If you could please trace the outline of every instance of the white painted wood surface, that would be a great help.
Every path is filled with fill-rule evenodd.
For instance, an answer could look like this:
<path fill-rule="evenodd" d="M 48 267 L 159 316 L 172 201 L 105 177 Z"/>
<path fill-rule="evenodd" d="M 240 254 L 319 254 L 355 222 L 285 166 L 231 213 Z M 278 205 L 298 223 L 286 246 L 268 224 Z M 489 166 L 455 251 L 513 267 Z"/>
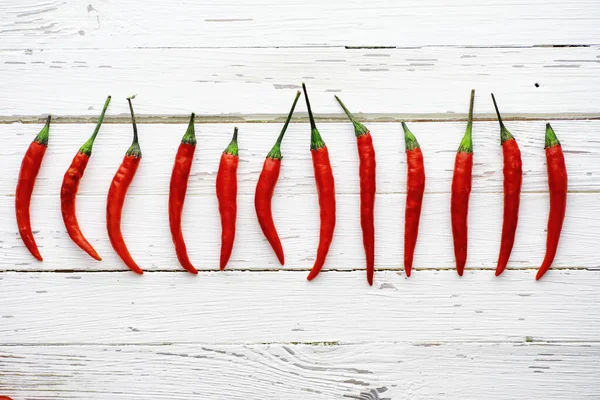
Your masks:
<path fill-rule="evenodd" d="M 475 115 L 492 117 L 494 112 L 489 93 L 495 92 L 503 113 L 536 116 L 600 116 L 600 46 L 567 48 L 494 48 L 434 47 L 402 49 L 289 48 L 211 49 L 185 49 L 65 50 L 61 49 L 29 50 L 0 50 L 0 72 L 4 78 L 0 117 L 48 114 L 97 116 L 107 94 L 112 94 L 115 99 L 107 115 L 128 115 L 127 103 L 122 99 L 134 93 L 138 94 L 135 104 L 138 115 L 185 115 L 194 110 L 200 115 L 215 115 L 243 120 L 247 118 L 260 120 L 273 114 L 284 117 L 301 82 L 306 82 L 317 117 L 327 114 L 341 114 L 333 95 L 338 93 L 353 111 L 385 117 L 466 118 L 471 87 L 476 89 Z M 304 104 L 299 104 L 298 113 L 306 113 Z M 27 96 L 14 96 L 13 93 L 27 93 Z"/>
<path fill-rule="evenodd" d="M 512 271 L 497 279 L 491 271 L 468 271 L 462 279 L 453 271 L 419 271 L 408 279 L 402 274 L 391 271 L 376 273 L 373 287 L 367 286 L 364 271 L 326 273 L 313 282 L 307 282 L 305 272 L 212 272 L 194 276 L 188 273 L 154 273 L 138 276 L 131 273 L 4 273 L 2 277 L 2 344 L 141 344 L 186 343 L 252 344 L 279 342 L 339 342 L 343 344 L 379 342 L 396 342 L 430 344 L 452 342 L 596 342 L 600 323 L 597 313 L 600 302 L 600 273 L 596 271 L 574 270 L 551 271 L 545 281 L 535 282 L 535 271 Z M 75 314 L 77 319 L 77 329 L 70 329 Z"/>
<path fill-rule="evenodd" d="M 357 345 L 308 345 L 302 344 L 222 345 L 207 344 L 119 346 L 0 346 L 0 360 L 11 360 L 21 370 L 22 374 L 2 374 L 7 387 L 22 387 L 35 399 L 71 398 L 85 386 L 86 399 L 124 398 L 128 399 L 157 398 L 173 399 L 198 398 L 222 399 L 241 398 L 284 399 L 444 399 L 453 398 L 524 399 L 536 398 L 551 399 L 588 399 L 596 396 L 591 384 L 597 377 L 600 349 L 598 344 L 498 343 L 448 343 L 425 346 L 397 343 L 370 343 Z M 53 374 L 48 374 L 48 365 L 54 366 Z M 226 390 L 220 383 L 227 378 Z M 44 387 L 52 383 L 51 392 Z M 5 371 L 0 361 L 0 374 Z"/>
<path fill-rule="evenodd" d="M 442 0 L 413 0 L 401 2 L 379 0 L 366 3 L 359 0 L 310 2 L 296 0 L 279 2 L 265 0 L 221 2 L 217 0 L 198 2 L 193 0 L 173 1 L 148 0 L 144 2 L 108 0 L 101 1 L 81 0 L 24 0 L 16 4 L 0 3 L 0 14 L 4 15 L 0 28 L 4 48 L 73 48 L 187 47 L 192 48 L 223 47 L 328 46 L 404 46 L 409 47 L 429 45 L 492 46 L 600 44 L 600 37 L 597 29 L 600 13 L 595 0 L 579 0 L 573 3 L 554 0 L 501 1 L 489 0 L 474 2 L 463 0 L 450 3 Z"/>
<path fill-rule="evenodd" d="M 600 9 L 595 1 L 408 1 L 249 2 L 26 0 L 0 3 L 0 166 L 0 394 L 19 399 L 405 399 L 592 399 L 600 397 L 598 344 L 600 204 L 600 77 Z M 317 199 L 311 167 L 305 105 L 301 99 L 282 149 L 284 164 L 274 200 L 276 220 L 286 252 L 286 267 L 279 267 L 257 225 L 251 199 L 263 159 L 279 131 L 294 94 L 303 80 L 307 83 L 318 124 L 331 153 L 338 195 L 338 226 L 325 270 L 315 282 L 306 282 L 318 239 Z M 469 89 L 477 89 L 474 132 L 475 158 L 468 269 L 462 279 L 454 273 L 448 207 L 454 153 L 464 131 Z M 373 132 L 378 161 L 377 240 L 375 286 L 366 285 L 358 215 L 357 154 L 352 130 L 332 95 L 338 94 Z M 144 157 L 126 203 L 123 232 L 133 254 L 148 273 L 141 277 L 127 271 L 108 244 L 104 224 L 106 189 L 132 137 L 125 97 L 134 93 Z M 493 274 L 499 244 L 502 208 L 502 162 L 490 92 L 495 92 L 504 115 L 523 152 L 524 178 L 520 225 L 509 269 L 498 279 Z M 174 154 L 190 111 L 197 112 L 199 140 L 183 219 L 191 258 L 202 271 L 195 277 L 178 266 L 168 232 L 167 187 Z M 538 283 L 533 278 L 544 251 L 548 199 L 542 127 L 550 119 L 564 147 L 569 175 L 569 198 L 564 230 L 554 268 Z M 75 152 L 91 132 L 103 99 L 110 93 L 114 97 L 80 190 L 78 209 L 83 230 L 104 258 L 101 264 L 90 259 L 68 240 L 60 217 L 58 196 L 61 179 Z M 240 185 L 238 235 L 228 272 L 216 272 L 219 227 L 213 186 L 220 153 L 228 142 L 234 125 L 240 126 Z M 409 121 L 424 150 L 428 180 L 414 275 L 407 279 L 402 270 L 403 211 L 406 185 L 401 118 Z M 14 220 L 14 193 L 21 156 L 41 126 L 33 123 L 49 113 L 54 114 L 49 147 L 32 200 L 32 224 L 45 261 L 34 262 L 19 239 Z"/>

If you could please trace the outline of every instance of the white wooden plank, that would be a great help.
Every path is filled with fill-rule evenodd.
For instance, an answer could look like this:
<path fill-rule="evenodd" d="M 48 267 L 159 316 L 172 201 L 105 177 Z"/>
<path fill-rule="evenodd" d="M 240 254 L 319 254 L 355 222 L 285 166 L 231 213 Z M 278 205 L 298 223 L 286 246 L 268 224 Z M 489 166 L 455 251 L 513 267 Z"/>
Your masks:
<path fill-rule="evenodd" d="M 597 374 L 600 365 L 600 347 L 597 343 L 565 344 L 530 343 L 526 344 L 445 344 L 430 346 L 390 343 L 373 343 L 360 345 L 326 346 L 279 344 L 257 345 L 209 345 L 112 346 L 0 346 L 0 391 L 15 398 L 56 399 L 186 399 L 193 398 L 226 399 L 330 399 L 334 398 L 371 399 L 532 399 L 588 399 L 600 396 Z"/>
<path fill-rule="evenodd" d="M 137 113 L 159 115 L 188 114 L 192 109 L 201 114 L 237 117 L 241 114 L 287 114 L 293 95 L 302 81 L 306 81 L 316 114 L 341 114 L 332 94 L 339 93 L 353 111 L 379 115 L 391 114 L 404 117 L 416 114 L 450 118 L 466 114 L 471 87 L 477 90 L 475 114 L 493 115 L 489 92 L 495 92 L 505 113 L 557 115 L 579 113 L 598 115 L 600 92 L 600 47 L 579 48 L 416 48 L 406 49 L 282 48 L 216 49 L 35 50 L 0 50 L 0 73 L 3 78 L 0 116 L 53 114 L 96 115 L 107 94 L 115 96 L 109 114 L 128 114 L 125 97 L 137 92 L 136 107 Z M 459 27 L 471 36 L 473 31 Z M 303 103 L 298 111 L 306 111 Z"/>
<path fill-rule="evenodd" d="M 596 2 L 592 0 L 570 2 L 533 0 L 514 2 L 500 2 L 496 0 L 445 2 L 441 0 L 415 0 L 399 2 L 381 0 L 365 3 L 357 0 L 316 2 L 259 0 L 220 2 L 216 0 L 197 2 L 192 0 L 176 1 L 112 1 L 92 2 L 80 0 L 65 2 L 57 0 L 25 0 L 15 4 L 4 2 L 0 6 L 0 12 L 4 17 L 0 24 L 4 48 L 20 48 L 58 47 L 65 48 L 117 48 L 147 46 L 210 47 L 356 45 L 420 46 L 425 45 L 486 45 L 579 44 L 600 43 L 597 27 L 600 17 Z"/>
<path fill-rule="evenodd" d="M 85 234 L 104 258 L 103 264 L 93 261 L 73 244 L 66 234 L 60 214 L 59 193 L 62 177 L 73 156 L 92 130 L 92 125 L 55 124 L 51 131 L 50 146 L 40 174 L 31 208 L 36 239 L 45 258 L 44 263 L 35 262 L 28 254 L 18 235 L 14 216 L 14 190 L 23 152 L 40 126 L 15 124 L 0 126 L 8 145 L 3 149 L 2 164 L 5 178 L 0 181 L 0 216 L 5 223 L 0 231 L 1 270 L 120 269 L 124 267 L 109 245 L 105 228 L 105 198 L 108 186 L 131 139 L 131 126 L 105 124 L 82 184 L 78 204 L 78 215 Z M 140 129 L 144 158 L 132 187 L 124 215 L 124 233 L 133 255 L 146 270 L 179 270 L 170 238 L 166 208 L 172 160 L 184 129 L 184 125 L 144 125 Z M 558 267 L 596 267 L 600 265 L 600 256 L 593 250 L 600 231 L 599 200 L 598 142 L 595 138 L 600 121 L 556 121 L 554 125 L 565 147 L 570 179 L 569 205 L 559 252 L 554 265 Z M 274 213 L 286 253 L 286 269 L 308 269 L 312 264 L 318 238 L 318 205 L 308 146 L 308 127 L 304 124 L 292 124 L 284 145 L 284 165 L 274 201 Z M 414 123 L 410 126 L 418 136 L 425 155 L 428 181 L 415 264 L 416 268 L 455 268 L 449 222 L 449 191 L 455 150 L 464 130 L 464 122 L 448 123 Z M 229 141 L 233 124 L 198 125 L 199 143 L 184 214 L 184 228 L 191 258 L 202 269 L 216 269 L 220 243 L 220 227 L 214 190 L 214 182 L 220 153 Z M 502 165 L 496 122 L 477 122 L 475 126 L 475 176 L 470 211 L 470 255 L 467 268 L 494 268 L 497 256 L 502 222 Z M 405 167 L 404 144 L 398 124 L 371 124 L 378 156 L 378 198 L 376 210 L 377 243 L 376 266 L 381 269 L 401 269 L 405 196 Z M 520 224 L 510 268 L 536 268 L 543 257 L 548 209 L 547 181 L 543 149 L 543 121 L 510 123 L 522 147 L 525 170 Z M 338 195 L 338 220 L 336 234 L 325 268 L 338 269 L 361 269 L 364 263 L 358 214 L 358 162 L 351 124 L 322 124 L 321 130 L 331 151 Z M 243 124 L 240 135 L 241 155 L 238 235 L 229 269 L 280 269 L 257 224 L 253 204 L 254 188 L 263 160 L 280 128 L 280 124 Z"/>
<path fill-rule="evenodd" d="M 37 196 L 32 203 L 32 225 L 44 262 L 38 262 L 29 253 L 19 237 L 14 215 L 14 197 L 0 197 L 0 220 L 4 222 L 0 230 L 0 270 L 89 270 L 128 270 L 110 246 L 106 231 L 104 196 L 83 197 L 78 200 L 78 217 L 85 235 L 103 258 L 102 263 L 93 260 L 73 243 L 66 233 L 60 212 L 59 200 L 57 196 Z M 236 241 L 227 269 L 275 270 L 280 269 L 309 270 L 314 263 L 319 234 L 318 203 L 316 195 L 276 195 L 274 199 L 274 214 L 286 257 L 285 267 L 280 265 L 261 231 L 256 219 L 253 196 L 239 196 Z M 126 203 L 122 225 L 124 237 L 134 258 L 145 271 L 183 271 L 176 258 L 169 230 L 166 196 L 145 196 L 132 192 Z M 570 194 L 567 212 L 554 267 L 585 268 L 600 267 L 600 256 L 596 250 L 600 232 L 600 194 Z M 415 269 L 455 269 L 449 212 L 450 194 L 432 194 L 425 197 L 414 264 Z M 191 260 L 201 270 L 218 270 L 221 232 L 216 196 L 192 196 L 187 199 L 183 227 Z M 473 194 L 470 201 L 469 250 L 467 268 L 495 269 L 500 245 L 503 207 L 502 195 Z M 544 256 L 549 203 L 548 194 L 528 194 L 522 196 L 519 225 L 514 248 L 509 263 L 509 268 L 538 268 Z M 364 269 L 365 265 L 359 216 L 359 195 L 345 195 L 337 197 L 337 221 L 335 235 L 324 269 L 343 270 Z M 376 238 L 375 269 L 403 269 L 404 195 L 380 195 L 377 200 L 375 216 Z"/>
<path fill-rule="evenodd" d="M 142 124 L 139 128 L 143 160 L 131 188 L 133 193 L 167 195 L 175 154 L 187 125 L 177 124 Z M 575 192 L 600 191 L 600 142 L 597 137 L 600 130 L 600 121 L 581 121 L 552 121 L 553 126 L 564 147 L 569 177 L 569 190 Z M 455 154 L 466 127 L 464 122 L 430 123 L 409 123 L 420 143 L 424 155 L 427 178 L 426 191 L 430 193 L 446 193 L 450 191 Z M 104 124 L 94 148 L 94 153 L 81 185 L 80 195 L 104 195 L 132 139 L 132 124 Z M 54 124 L 51 128 L 49 146 L 35 189 L 35 195 L 58 195 L 64 174 L 78 150 L 94 129 L 94 124 Z M 400 123 L 372 123 L 367 125 L 371 130 L 377 157 L 377 193 L 406 193 L 406 162 L 404 137 Z M 316 194 L 310 151 L 310 129 L 308 123 L 290 124 L 282 147 L 283 165 L 277 188 L 279 195 Z M 220 155 L 231 139 L 234 124 L 196 124 L 198 143 L 187 194 L 213 195 Z M 475 159 L 473 191 L 481 193 L 503 193 L 502 157 L 498 123 L 493 120 L 474 123 L 474 145 Z M 340 194 L 359 194 L 358 157 L 352 124 L 348 123 L 320 123 L 319 129 L 329 149 L 336 183 L 336 192 Z M 241 124 L 239 138 L 241 162 L 238 173 L 240 194 L 254 194 L 257 180 L 265 158 L 281 129 L 283 123 L 267 124 Z M 523 192 L 548 192 L 544 147 L 545 121 L 506 122 L 519 143 L 522 153 L 524 173 Z M 28 124 L 0 125 L 0 136 L 5 144 L 0 152 L 4 177 L 0 182 L 0 195 L 14 195 L 18 173 L 24 153 L 42 125 Z"/>
<path fill-rule="evenodd" d="M 453 271 L 420 271 L 408 280 L 394 272 L 377 273 L 373 288 L 367 285 L 364 272 L 329 272 L 312 282 L 306 281 L 304 272 L 226 272 L 205 273 L 195 276 L 185 273 L 154 273 L 141 276 L 130 273 L 2 273 L 0 283 L 0 343 L 5 344 L 76 344 L 250 343 L 335 341 L 342 343 L 359 343 L 384 341 L 433 344 L 443 342 L 597 341 L 600 324 L 597 313 L 600 302 L 600 272 L 570 270 L 549 272 L 542 281 L 535 282 L 535 271 L 515 271 L 497 278 L 489 271 L 466 272 L 462 279 Z"/>

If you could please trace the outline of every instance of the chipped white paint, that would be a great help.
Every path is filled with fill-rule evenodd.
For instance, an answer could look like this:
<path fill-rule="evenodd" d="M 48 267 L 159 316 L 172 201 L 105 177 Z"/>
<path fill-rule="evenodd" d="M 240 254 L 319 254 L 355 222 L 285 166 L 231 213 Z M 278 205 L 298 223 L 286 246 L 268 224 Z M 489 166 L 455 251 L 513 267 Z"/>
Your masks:
<path fill-rule="evenodd" d="M 566 394 L 573 400 L 594 398 L 593 384 L 600 366 L 600 345 L 595 344 L 497 343 L 442 343 L 431 346 L 391 343 L 371 343 L 356 345 L 339 345 L 328 343 L 323 345 L 268 344 L 264 345 L 222 345 L 204 344 L 194 345 L 88 346 L 0 347 L 0 360 L 11 360 L 4 364 L 0 361 L 0 388 L 17 399 L 26 394 L 29 398 L 42 399 L 68 398 L 85 395 L 86 399 L 102 400 L 110 398 L 183 399 L 197 398 L 227 400 L 256 398 L 259 392 L 261 399 L 325 400 L 334 399 L 435 399 L 464 398 L 501 400 L 506 399 L 564 399 Z"/>
<path fill-rule="evenodd" d="M 285 1 L 206 1 L 24 0 L 0 3 L 0 143 L 0 394 L 19 399 L 332 399 L 578 399 L 600 397 L 599 366 L 600 257 L 596 249 L 600 238 L 600 112 L 600 9 L 595 0 L 459 1 Z M 262 164 L 301 81 L 306 81 L 316 115 L 338 121 L 318 124 L 331 152 L 338 196 L 338 226 L 325 270 L 314 283 L 305 281 L 317 245 L 318 211 L 308 147 L 308 124 L 292 123 L 283 147 L 284 165 L 274 201 L 275 216 L 286 252 L 286 267 L 279 267 L 256 223 L 251 196 Z M 5 123 L 49 114 L 92 121 L 107 94 L 113 95 L 107 123 L 102 130 L 80 190 L 78 213 L 83 230 L 105 259 L 101 264 L 90 259 L 67 239 L 59 212 L 58 193 L 62 177 L 75 152 L 92 131 L 92 124 L 54 124 L 32 203 L 33 228 L 46 261 L 34 262 L 18 238 L 14 218 L 14 190 L 21 157 L 40 125 Z M 142 119 L 177 123 L 140 125 L 140 138 L 144 157 L 125 206 L 124 234 L 134 256 L 149 273 L 139 277 L 127 271 L 108 244 L 104 223 L 106 189 L 132 137 L 125 97 L 137 92 L 135 107 Z M 377 244 L 375 286 L 366 285 L 358 215 L 357 153 L 352 131 L 333 98 L 337 92 L 358 115 L 368 118 L 378 156 Z M 468 270 L 462 279 L 454 273 L 448 211 L 450 180 L 454 154 L 463 131 L 470 88 L 476 88 L 475 117 L 474 135 L 475 159 Z M 495 92 L 505 117 L 533 120 L 507 123 L 522 147 L 525 173 L 520 224 L 509 270 L 498 279 L 493 274 L 499 243 L 502 209 L 502 162 L 490 92 Z M 196 125 L 199 139 L 184 215 L 184 228 L 192 260 L 203 270 L 195 277 L 180 270 L 169 238 L 166 208 L 169 175 L 186 116 L 192 111 L 221 123 Z M 570 191 L 564 230 L 555 266 L 540 283 L 534 281 L 535 270 L 543 256 L 548 202 L 542 127 L 551 118 L 566 152 Z M 406 280 L 401 263 L 406 169 L 401 128 L 395 121 L 404 118 L 464 121 L 410 123 L 424 151 L 428 179 L 414 276 Z M 219 243 L 214 182 L 218 157 L 230 138 L 234 122 L 240 123 L 239 230 L 228 272 L 215 272 Z M 295 116 L 306 118 L 306 108 L 301 100 Z M 270 121 L 279 123 L 247 124 L 243 121 Z"/>
<path fill-rule="evenodd" d="M 143 344 L 188 343 L 253 344 L 277 342 L 319 342 L 364 343 L 393 342 L 435 344 L 441 342 L 525 342 L 529 340 L 545 342 L 580 342 L 597 341 L 600 324 L 597 311 L 600 306 L 600 273 L 596 271 L 564 270 L 549 272 L 543 281 L 535 282 L 535 271 L 510 271 L 497 279 L 491 271 L 469 271 L 461 278 L 453 271 L 418 271 L 409 279 L 396 272 L 376 273 L 373 288 L 367 285 L 364 271 L 325 273 L 313 282 L 306 281 L 306 272 L 223 272 L 203 273 L 197 276 L 186 273 L 151 273 L 141 276 L 129 272 L 91 273 L 2 273 L 0 334 L 3 344 Z"/>
<path fill-rule="evenodd" d="M 0 230 L 0 270 L 117 270 L 126 268 L 114 253 L 108 240 L 105 225 L 106 191 L 131 139 L 131 125 L 103 125 L 78 197 L 78 213 L 83 231 L 105 260 L 101 263 L 94 261 L 72 243 L 66 234 L 60 213 L 59 192 L 62 178 L 74 155 L 93 129 L 93 125 L 55 124 L 51 129 L 50 145 L 37 184 L 31 210 L 36 239 L 45 260 L 40 264 L 30 256 L 16 232 L 14 213 L 14 190 L 23 152 L 41 126 L 16 124 L 0 126 L 0 134 L 11 143 L 2 156 L 5 178 L 0 183 L 0 219 L 6 222 Z M 176 259 L 168 228 L 168 187 L 174 155 L 186 126 L 144 124 L 139 127 L 143 160 L 130 190 L 123 221 L 124 236 L 134 257 L 145 270 L 181 270 Z M 555 267 L 587 268 L 600 266 L 600 257 L 593 247 L 600 238 L 599 148 L 596 134 L 600 129 L 600 121 L 556 121 L 554 125 L 565 148 L 570 180 L 569 206 Z M 286 255 L 286 269 L 310 269 L 314 260 L 318 238 L 318 205 L 308 145 L 309 124 L 291 124 L 283 146 L 284 164 L 274 200 L 274 212 Z M 411 128 L 418 137 L 425 156 L 428 180 L 419 239 L 414 268 L 455 268 L 449 214 L 449 192 L 455 152 L 465 128 L 464 122 L 447 123 L 412 123 Z M 213 270 L 217 268 L 220 243 L 220 226 L 214 189 L 219 156 L 230 140 L 233 125 L 227 124 L 197 125 L 199 144 L 189 186 L 184 218 L 184 230 L 191 258 L 200 269 Z M 494 268 L 497 260 L 502 222 L 502 164 L 498 124 L 494 122 L 479 122 L 474 125 L 475 161 L 473 192 L 470 210 L 470 246 L 467 268 Z M 406 173 L 403 136 L 399 124 L 371 124 L 378 161 L 378 197 L 376 209 L 376 269 L 402 269 L 403 237 Z M 240 128 L 240 184 L 238 232 L 229 269 L 281 269 L 260 229 L 254 212 L 253 195 L 264 158 L 281 128 L 280 124 L 242 124 Z M 548 210 L 547 177 L 543 147 L 544 121 L 509 123 L 522 148 L 525 176 L 517 241 L 509 264 L 509 268 L 537 268 L 543 258 Z M 351 124 L 320 124 L 321 132 L 330 150 L 338 196 L 338 213 L 336 233 L 325 268 L 346 270 L 365 268 L 358 214 L 359 203 L 356 143 Z"/>
<path fill-rule="evenodd" d="M 452 118 L 467 113 L 470 89 L 476 88 L 475 115 L 494 113 L 489 93 L 494 91 L 503 112 L 552 116 L 583 113 L 600 116 L 600 46 L 580 48 L 446 48 L 384 49 L 306 48 L 198 49 L 56 50 L 0 50 L 0 74 L 3 78 L 0 116 L 53 114 L 66 115 L 97 115 L 108 93 L 115 97 L 108 115 L 129 113 L 125 97 L 137 92 L 135 104 L 137 113 L 157 115 L 186 114 L 193 110 L 200 114 L 242 117 L 247 114 L 286 114 L 301 81 L 306 81 L 316 115 L 341 112 L 332 95 L 339 94 L 353 111 L 373 114 L 418 115 Z M 299 104 L 298 112 L 305 112 L 305 104 Z"/>
<path fill-rule="evenodd" d="M 231 1 L 224 3 L 220 1 L 168 0 L 127 1 L 105 0 L 22 0 L 15 4 L 8 2 L 0 3 L 2 47 L 27 49 L 44 48 L 73 48 L 185 47 L 190 48 L 221 47 L 328 46 L 408 46 L 439 45 L 484 46 L 586 44 L 600 43 L 597 27 L 600 21 L 600 14 L 595 0 L 568 2 L 557 0 L 532 0 L 512 2 L 489 0 L 474 2 L 463 0 L 449 3 L 443 0 L 378 1 L 342 0 L 311 2 L 297 0 L 280 2 L 271 0 Z"/>

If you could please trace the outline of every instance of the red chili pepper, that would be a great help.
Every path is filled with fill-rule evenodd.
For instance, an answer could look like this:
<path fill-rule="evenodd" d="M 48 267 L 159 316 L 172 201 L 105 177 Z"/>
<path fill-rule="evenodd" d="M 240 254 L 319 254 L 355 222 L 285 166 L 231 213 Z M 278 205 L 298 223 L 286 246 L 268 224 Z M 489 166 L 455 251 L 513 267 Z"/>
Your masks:
<path fill-rule="evenodd" d="M 216 182 L 216 192 L 218 200 L 222 227 L 221 242 L 220 265 L 220 270 L 224 270 L 231 255 L 234 242 L 236 227 L 237 203 L 237 170 L 239 161 L 237 137 L 239 128 L 235 127 L 233 137 L 230 143 L 221 156 Z"/>
<path fill-rule="evenodd" d="M 472 141 L 472 122 L 475 90 L 471 91 L 470 105 L 466 132 L 460 144 L 455 160 L 454 171 L 452 183 L 451 204 L 451 209 L 452 229 L 457 272 L 459 276 L 463 275 L 467 257 L 468 229 L 467 219 L 468 215 L 468 206 L 472 183 L 473 150 Z"/>
<path fill-rule="evenodd" d="M 134 177 L 142 157 L 141 151 L 138 140 L 138 136 L 136 123 L 131 101 L 133 97 L 129 97 L 128 101 L 132 119 L 133 131 L 133 141 L 111 183 L 108 194 L 107 201 L 107 228 L 109 237 L 111 244 L 115 251 L 119 256 L 131 270 L 139 274 L 143 274 L 143 270 L 137 265 L 131 256 L 124 241 L 121 230 L 121 221 L 122 211 L 127 191 Z"/>
<path fill-rule="evenodd" d="M 536 276 L 536 280 L 540 279 L 550 267 L 555 257 L 566 210 L 568 179 L 564 156 L 561 145 L 549 123 L 547 122 L 545 136 L 545 149 L 547 162 L 548 180 L 550 196 L 550 209 L 547 230 L 547 240 L 545 257 L 541 266 Z"/>
<path fill-rule="evenodd" d="M 280 149 L 283 138 L 290 121 L 301 92 L 298 91 L 286 121 L 274 145 L 268 154 L 264 162 L 263 168 L 258 180 L 255 193 L 255 208 L 257 215 L 258 221 L 265 236 L 269 242 L 277 257 L 282 266 L 284 264 L 284 254 L 282 246 L 273 220 L 271 202 L 274 191 L 280 172 L 282 155 Z"/>
<path fill-rule="evenodd" d="M 504 165 L 503 169 L 504 181 L 504 212 L 502 234 L 500 251 L 495 275 L 499 276 L 505 269 L 513 247 L 518 220 L 519 207 L 520 203 L 520 194 L 522 182 L 522 168 L 521 153 L 518 145 L 512 134 L 507 130 L 502 120 L 494 95 L 491 94 L 500 126 L 500 140 L 503 152 Z"/>
<path fill-rule="evenodd" d="M 411 276 L 414 255 L 418 234 L 421 211 L 426 179 L 424 165 L 423 155 L 418 142 L 416 138 L 408 128 L 403 120 L 402 125 L 405 137 L 405 145 L 407 161 L 407 190 L 405 215 L 404 254 L 404 266 L 407 277 Z"/>
<path fill-rule="evenodd" d="M 48 143 L 49 131 L 51 116 L 48 116 L 45 125 L 30 145 L 23 158 L 17 184 L 16 191 L 15 202 L 16 218 L 20 236 L 30 253 L 39 261 L 44 261 L 39 251 L 34 238 L 31 226 L 30 217 L 30 206 L 31 198 L 35 183 Z"/>
<path fill-rule="evenodd" d="M 84 236 L 79 226 L 76 214 L 76 197 L 79 185 L 91 156 L 94 142 L 99 131 L 106 111 L 112 97 L 108 95 L 95 129 L 92 135 L 88 140 L 79 150 L 73 159 L 71 164 L 64 176 L 61 188 L 61 210 L 63 219 L 67 232 L 74 243 L 96 260 L 101 261 L 101 258 Z"/>
<path fill-rule="evenodd" d="M 12 400 L 10 397 L 6 396 L 0 396 L 0 400 Z"/>
<path fill-rule="evenodd" d="M 182 139 L 177 152 L 170 182 L 169 207 L 169 220 L 172 239 L 175 246 L 177 257 L 184 269 L 193 274 L 199 273 L 192 264 L 188 256 L 185 242 L 182 234 L 181 221 L 182 213 L 188 184 L 188 180 L 190 173 L 197 142 L 194 127 L 194 122 L 195 114 L 192 112 L 187 130 Z"/>
<path fill-rule="evenodd" d="M 305 85 L 304 82 L 302 85 L 308 110 L 309 117 L 311 128 L 311 150 L 312 160 L 320 208 L 320 236 L 316 260 L 307 278 L 309 281 L 315 278 L 321 270 L 324 264 L 332 241 L 336 220 L 336 210 L 335 187 L 333 175 L 327 147 L 316 127 Z"/>
<path fill-rule="evenodd" d="M 363 234 L 363 245 L 366 257 L 366 262 L 367 280 L 369 285 L 373 285 L 374 265 L 375 233 L 374 226 L 374 206 L 376 190 L 376 163 L 375 152 L 370 131 L 363 125 L 355 119 L 339 98 L 334 96 L 354 126 L 355 134 L 357 141 L 359 160 L 360 192 L 360 214 L 361 226 Z"/>

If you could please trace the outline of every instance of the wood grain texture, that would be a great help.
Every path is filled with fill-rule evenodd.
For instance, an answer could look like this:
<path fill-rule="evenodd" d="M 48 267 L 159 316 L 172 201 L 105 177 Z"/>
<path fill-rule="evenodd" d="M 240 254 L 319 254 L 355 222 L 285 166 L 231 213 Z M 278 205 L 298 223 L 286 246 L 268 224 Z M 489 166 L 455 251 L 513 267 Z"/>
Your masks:
<path fill-rule="evenodd" d="M 324 346 L 283 344 L 249 345 L 217 345 L 103 346 L 0 346 L 0 391 L 17 399 L 170 399 L 248 399 L 252 398 L 271 399 L 363 399 L 368 400 L 461 398 L 466 399 L 592 399 L 600 394 L 597 378 L 600 365 L 600 346 L 596 344 L 503 343 L 499 344 L 473 343 L 451 343 L 429 346 L 399 343 L 372 343 L 357 345 L 330 345 Z"/>
<path fill-rule="evenodd" d="M 462 279 L 453 271 L 419 271 L 408 279 L 395 272 L 377 273 L 373 288 L 367 285 L 364 271 L 323 273 L 317 280 L 308 283 L 305 272 L 242 272 L 202 273 L 197 276 L 181 273 L 152 273 L 137 277 L 132 273 L 3 273 L 0 282 L 0 340 L 2 344 L 137 344 L 194 343 L 245 344 L 305 342 L 330 342 L 351 343 L 394 342 L 430 344 L 456 342 L 594 342 L 600 327 L 597 311 L 600 306 L 600 273 L 596 271 L 549 271 L 542 281 L 535 282 L 535 271 L 510 271 L 497 279 L 491 271 L 466 272 Z"/>
<path fill-rule="evenodd" d="M 580 0 L 574 3 L 534 0 L 519 2 L 500 2 L 489 0 L 474 3 L 464 0 L 450 4 L 441 0 L 413 0 L 400 3 L 388 0 L 365 3 L 357 0 L 349 1 L 340 0 L 308 3 L 299 1 L 274 2 L 270 0 L 234 1 L 224 4 L 216 0 L 197 2 L 192 0 L 131 2 L 74 0 L 69 2 L 57 0 L 24 0 L 15 5 L 8 3 L 0 4 L 0 14 L 5 16 L 0 24 L 4 48 L 117 48 L 140 47 L 244 47 L 267 46 L 400 46 L 443 45 L 478 45 L 487 46 L 510 45 L 589 44 L 600 43 L 597 27 L 600 18 L 596 1 Z"/>
<path fill-rule="evenodd" d="M 125 97 L 137 92 L 135 104 L 137 114 L 166 115 L 187 115 L 192 109 L 200 115 L 216 115 L 243 120 L 250 114 L 275 114 L 284 117 L 301 82 L 306 81 L 316 115 L 331 114 L 341 115 L 341 110 L 332 95 L 339 94 L 353 111 L 382 116 L 391 115 L 402 118 L 413 116 L 454 118 L 467 115 L 470 89 L 476 88 L 475 115 L 494 116 L 489 92 L 495 93 L 506 116 L 517 113 L 550 116 L 578 114 L 600 116 L 600 46 L 567 48 L 462 48 L 448 47 L 397 49 L 295 48 L 204 49 L 44 50 L 0 50 L 0 73 L 3 78 L 0 115 L 4 117 L 53 113 L 61 115 L 96 115 L 108 93 L 115 96 L 108 115 L 129 115 Z M 306 112 L 302 102 L 298 112 Z M 471 29 L 463 29 L 471 36 Z"/>

